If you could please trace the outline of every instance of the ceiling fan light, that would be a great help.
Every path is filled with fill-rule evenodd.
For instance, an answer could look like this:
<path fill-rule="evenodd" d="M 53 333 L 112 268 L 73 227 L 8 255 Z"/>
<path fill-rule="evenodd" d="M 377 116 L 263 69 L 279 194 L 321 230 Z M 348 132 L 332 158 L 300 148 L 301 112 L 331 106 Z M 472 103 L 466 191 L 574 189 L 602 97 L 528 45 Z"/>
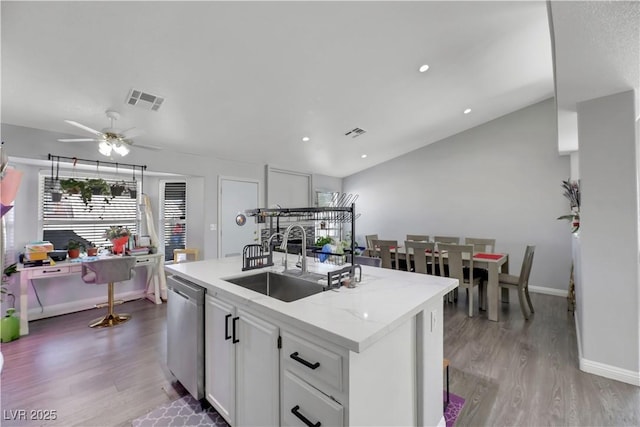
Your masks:
<path fill-rule="evenodd" d="M 117 144 L 117 143 L 113 145 L 113 148 L 116 153 L 122 156 L 127 156 L 125 155 L 129 154 L 130 150 L 125 144 Z"/>
<path fill-rule="evenodd" d="M 106 141 L 101 141 L 98 146 L 100 154 L 104 155 L 105 156 L 110 156 L 112 149 L 112 147 L 110 143 Z"/>

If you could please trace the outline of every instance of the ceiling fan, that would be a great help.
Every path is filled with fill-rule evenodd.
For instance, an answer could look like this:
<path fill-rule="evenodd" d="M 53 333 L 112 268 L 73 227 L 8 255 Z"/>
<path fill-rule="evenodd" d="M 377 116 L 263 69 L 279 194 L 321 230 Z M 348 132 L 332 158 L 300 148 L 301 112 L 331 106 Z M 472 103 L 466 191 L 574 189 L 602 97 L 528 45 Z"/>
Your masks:
<path fill-rule="evenodd" d="M 99 131 L 72 120 L 65 120 L 65 122 L 84 130 L 96 136 L 92 138 L 83 138 L 57 139 L 61 142 L 99 142 L 98 149 L 100 153 L 106 156 L 110 156 L 114 152 L 121 156 L 125 156 L 130 152 L 130 148 L 133 144 L 133 138 L 144 133 L 141 130 L 134 128 L 122 131 L 114 127 L 114 120 L 119 120 L 120 114 L 116 111 L 107 109 L 106 114 L 107 118 L 110 119 L 110 126 Z M 151 147 L 145 147 L 137 145 L 142 148 L 153 148 Z"/>

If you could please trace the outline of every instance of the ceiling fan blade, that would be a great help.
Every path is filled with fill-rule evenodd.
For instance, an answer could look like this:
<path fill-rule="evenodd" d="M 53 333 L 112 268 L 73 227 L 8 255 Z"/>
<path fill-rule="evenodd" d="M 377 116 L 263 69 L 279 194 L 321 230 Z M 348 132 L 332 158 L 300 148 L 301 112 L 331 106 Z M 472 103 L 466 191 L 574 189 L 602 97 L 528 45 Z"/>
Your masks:
<path fill-rule="evenodd" d="M 134 138 L 140 135 L 144 134 L 144 131 L 140 129 L 133 127 L 122 132 L 120 135 L 123 139 L 129 139 Z"/>
<path fill-rule="evenodd" d="M 162 147 L 151 145 L 143 145 L 136 143 L 131 145 L 135 146 L 133 147 L 139 148 L 156 151 L 161 151 L 162 149 Z"/>
<path fill-rule="evenodd" d="M 65 120 L 67 123 L 82 129 L 88 132 L 99 136 L 105 135 L 101 132 L 86 126 L 74 121 L 69 120 Z"/>
<path fill-rule="evenodd" d="M 58 139 L 59 142 L 95 142 L 100 140 L 93 138 L 76 138 L 74 139 Z"/>

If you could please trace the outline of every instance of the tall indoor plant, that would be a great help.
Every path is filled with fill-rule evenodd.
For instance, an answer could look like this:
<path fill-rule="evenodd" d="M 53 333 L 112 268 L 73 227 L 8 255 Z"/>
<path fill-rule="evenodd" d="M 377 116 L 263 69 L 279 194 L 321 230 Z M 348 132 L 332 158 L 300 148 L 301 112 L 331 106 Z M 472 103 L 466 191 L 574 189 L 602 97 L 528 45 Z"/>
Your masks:
<path fill-rule="evenodd" d="M 576 233 L 579 229 L 580 225 L 580 204 L 581 200 L 580 195 L 580 187 L 579 180 L 577 181 L 566 180 L 561 182 L 564 190 L 563 194 L 569 201 L 571 214 L 559 216 L 557 219 L 564 219 L 570 221 L 572 233 Z"/>

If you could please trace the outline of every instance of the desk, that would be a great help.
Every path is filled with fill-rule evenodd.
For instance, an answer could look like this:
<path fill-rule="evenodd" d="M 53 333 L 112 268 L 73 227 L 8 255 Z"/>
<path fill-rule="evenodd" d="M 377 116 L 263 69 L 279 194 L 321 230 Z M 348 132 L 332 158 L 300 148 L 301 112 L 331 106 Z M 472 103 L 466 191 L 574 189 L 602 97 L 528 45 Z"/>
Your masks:
<path fill-rule="evenodd" d="M 488 300 L 488 310 L 487 308 L 488 319 L 492 321 L 499 321 L 499 306 L 500 302 L 499 283 L 499 273 L 508 273 L 509 269 L 509 260 L 508 254 L 497 254 L 495 255 L 504 255 L 498 259 L 494 259 L 478 258 L 474 256 L 473 260 L 474 268 L 483 268 L 488 270 L 487 296 Z M 405 248 L 399 246 L 396 251 L 398 259 L 406 259 Z M 508 289 L 504 289 L 503 296 L 503 300 L 508 300 Z M 470 263 L 467 257 L 462 259 L 466 266 Z M 410 251 L 410 257 L 414 255 L 412 248 Z M 436 258 L 440 255 L 436 252 Z M 446 252 L 443 257 L 446 258 Z"/>
<path fill-rule="evenodd" d="M 20 275 L 20 335 L 27 335 L 29 331 L 28 324 L 28 285 L 30 280 L 72 275 L 80 275 L 82 269 L 81 262 L 61 261 L 52 266 L 30 267 L 25 268 L 22 264 L 18 264 L 17 270 Z M 136 255 L 136 267 L 147 267 L 147 280 L 145 292 L 146 298 L 157 304 L 162 304 L 161 294 L 163 292 L 166 300 L 166 278 L 164 272 L 164 254 Z"/>

